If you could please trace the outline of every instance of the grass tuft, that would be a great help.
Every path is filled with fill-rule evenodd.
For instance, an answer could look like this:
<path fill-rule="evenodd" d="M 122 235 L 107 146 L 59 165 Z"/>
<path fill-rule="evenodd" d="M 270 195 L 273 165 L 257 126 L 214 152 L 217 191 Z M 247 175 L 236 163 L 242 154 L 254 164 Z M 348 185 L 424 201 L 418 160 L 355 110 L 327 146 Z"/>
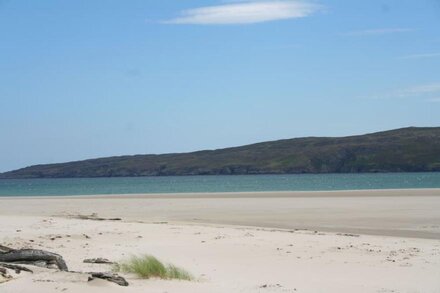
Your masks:
<path fill-rule="evenodd" d="M 183 269 L 170 264 L 170 265 L 167 266 L 167 272 L 168 278 L 172 279 L 187 280 L 192 280 L 193 278 L 191 274 L 185 270 Z"/>
<path fill-rule="evenodd" d="M 138 257 L 136 256 L 130 258 L 129 260 L 118 265 L 116 267 L 117 270 L 121 270 L 128 273 L 133 273 L 137 275 L 142 278 L 148 279 L 151 278 L 170 279 L 189 280 L 193 279 L 192 275 L 184 269 L 177 267 L 171 264 L 166 265 L 153 256 L 149 255 L 146 255 Z"/>

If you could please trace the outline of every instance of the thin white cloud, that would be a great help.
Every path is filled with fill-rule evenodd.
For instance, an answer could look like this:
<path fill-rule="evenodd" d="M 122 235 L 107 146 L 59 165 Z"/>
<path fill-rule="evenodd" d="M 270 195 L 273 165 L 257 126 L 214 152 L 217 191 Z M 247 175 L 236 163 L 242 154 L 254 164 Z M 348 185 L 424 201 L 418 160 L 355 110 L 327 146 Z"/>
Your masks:
<path fill-rule="evenodd" d="M 432 102 L 437 99 L 440 94 L 440 82 L 434 83 L 419 85 L 402 89 L 392 91 L 387 93 L 376 95 L 370 96 L 370 98 L 375 99 L 403 99 L 414 98 L 421 99 Z"/>
<path fill-rule="evenodd" d="M 440 53 L 426 53 L 424 54 L 415 54 L 403 56 L 398 59 L 422 59 L 431 58 L 440 57 Z"/>
<path fill-rule="evenodd" d="M 175 24 L 188 24 L 211 25 L 246 24 L 265 22 L 286 19 L 306 17 L 320 10 L 321 6 L 304 1 L 251 1 L 245 2 L 203 7 L 196 8 L 182 11 L 178 17 L 170 20 L 165 21 L 162 23 Z"/>
<path fill-rule="evenodd" d="M 397 97 L 403 97 L 401 98 L 416 96 L 426 95 L 440 93 L 440 83 L 431 83 L 433 84 L 428 84 L 411 87 L 403 90 L 397 91 L 396 94 Z"/>
<path fill-rule="evenodd" d="M 435 103 L 440 103 L 440 97 L 435 97 L 437 98 L 431 98 L 426 101 L 430 102 Z"/>
<path fill-rule="evenodd" d="M 355 31 L 344 33 L 343 34 L 343 35 L 348 36 L 370 36 L 383 35 L 390 34 L 403 33 L 410 32 L 414 31 L 414 29 L 406 28 L 380 28 L 378 29 L 371 29 Z"/>

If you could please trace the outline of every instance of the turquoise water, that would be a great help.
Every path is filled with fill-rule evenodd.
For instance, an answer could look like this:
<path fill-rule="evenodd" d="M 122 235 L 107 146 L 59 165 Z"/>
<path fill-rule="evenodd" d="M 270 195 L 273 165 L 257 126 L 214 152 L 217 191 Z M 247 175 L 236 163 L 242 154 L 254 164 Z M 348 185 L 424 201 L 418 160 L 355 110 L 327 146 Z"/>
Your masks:
<path fill-rule="evenodd" d="M 290 175 L 250 175 L 218 176 L 141 177 L 133 178 L 96 178 L 62 179 L 16 179 L 12 180 L 6 179 L 0 180 L 0 196 L 77 195 L 106 194 L 160 193 L 209 192 L 232 192 L 255 191 L 303 191 L 336 190 L 383 189 L 406 188 L 440 188 L 440 172 L 436 173 L 417 173 L 353 174 L 312 174 Z"/>

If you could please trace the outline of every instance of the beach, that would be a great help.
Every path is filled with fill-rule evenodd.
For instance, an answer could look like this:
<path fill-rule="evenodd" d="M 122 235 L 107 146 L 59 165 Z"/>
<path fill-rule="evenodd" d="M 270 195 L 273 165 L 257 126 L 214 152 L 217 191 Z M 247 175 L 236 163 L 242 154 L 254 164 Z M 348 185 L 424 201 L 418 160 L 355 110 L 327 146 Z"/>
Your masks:
<path fill-rule="evenodd" d="M 440 0 L 418 1 L 229 0 L 195 1 L 0 1 L 0 82 L 0 293 L 440 293 Z"/>
<path fill-rule="evenodd" d="M 73 273 L 61 272 L 40 268 L 32 274 L 23 272 L 12 280 L 0 285 L 0 292 L 206 292 L 440 292 L 440 189 L 404 189 L 398 190 L 381 190 L 290 192 L 215 193 L 123 195 L 14 197 L 0 197 L 0 244 L 16 248 L 31 248 L 48 250 L 62 255 Z M 119 263 L 132 255 L 152 254 L 162 260 L 185 268 L 194 275 L 194 281 L 145 280 L 123 273 L 130 285 L 125 288 L 103 280 L 87 281 L 87 272 L 112 270 L 109 264 L 85 264 L 83 259 L 102 257 Z"/>

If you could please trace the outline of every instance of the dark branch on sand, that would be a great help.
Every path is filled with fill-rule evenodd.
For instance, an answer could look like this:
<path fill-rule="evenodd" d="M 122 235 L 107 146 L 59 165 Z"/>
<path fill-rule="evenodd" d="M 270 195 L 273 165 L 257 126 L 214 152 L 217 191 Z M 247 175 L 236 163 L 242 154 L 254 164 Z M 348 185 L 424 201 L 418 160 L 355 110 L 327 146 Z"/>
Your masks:
<path fill-rule="evenodd" d="M 22 270 L 23 271 L 33 273 L 33 271 L 23 266 L 11 264 L 5 263 L 0 263 L 0 268 L 0 272 L 3 273 L 3 269 L 2 271 L 1 268 L 9 269 L 14 270 L 16 274 L 20 274 Z M 4 270 L 4 273 L 6 273 L 6 270 Z"/>
<path fill-rule="evenodd" d="M 123 219 L 119 218 L 107 218 L 99 217 L 98 214 L 94 213 L 90 214 L 92 215 L 80 215 L 82 214 L 77 215 L 73 215 L 69 216 L 69 218 L 86 220 L 103 221 L 120 221 Z"/>
<path fill-rule="evenodd" d="M 32 264 L 37 265 L 43 263 L 48 267 L 51 265 L 56 265 L 59 270 L 64 271 L 68 271 L 68 268 L 62 256 L 58 254 L 42 250 L 28 249 L 20 249 L 16 250 L 5 246 L 0 246 L 0 262 L 7 263 L 11 263 Z"/>
<path fill-rule="evenodd" d="M 128 286 L 129 284 L 124 278 L 116 274 L 108 273 L 102 273 L 99 272 L 95 273 L 90 273 L 91 275 L 91 277 L 89 277 L 88 281 L 91 281 L 97 278 L 103 279 L 108 281 L 113 282 L 121 286 Z"/>
<path fill-rule="evenodd" d="M 8 274 L 7 269 L 13 270 L 18 274 L 22 271 L 33 273 L 33 271 L 23 266 L 17 265 L 18 264 L 27 264 L 37 266 L 42 266 L 47 268 L 51 268 L 51 266 L 56 265 L 59 270 L 71 273 L 83 273 L 79 272 L 69 271 L 65 262 L 61 255 L 47 251 L 31 249 L 14 249 L 0 245 L 0 276 L 7 280 L 13 278 Z M 128 286 L 129 284 L 125 279 L 117 274 L 97 272 L 89 272 L 90 276 L 88 280 L 90 281 L 96 278 L 103 279 L 117 284 L 121 286 Z M 94 259 L 85 260 L 85 262 L 96 263 L 113 263 L 108 260 L 103 258 L 98 258 Z"/>
<path fill-rule="evenodd" d="M 90 259 L 86 259 L 82 262 L 84 263 L 101 264 L 113 264 L 113 262 L 105 258 L 94 258 Z"/>

